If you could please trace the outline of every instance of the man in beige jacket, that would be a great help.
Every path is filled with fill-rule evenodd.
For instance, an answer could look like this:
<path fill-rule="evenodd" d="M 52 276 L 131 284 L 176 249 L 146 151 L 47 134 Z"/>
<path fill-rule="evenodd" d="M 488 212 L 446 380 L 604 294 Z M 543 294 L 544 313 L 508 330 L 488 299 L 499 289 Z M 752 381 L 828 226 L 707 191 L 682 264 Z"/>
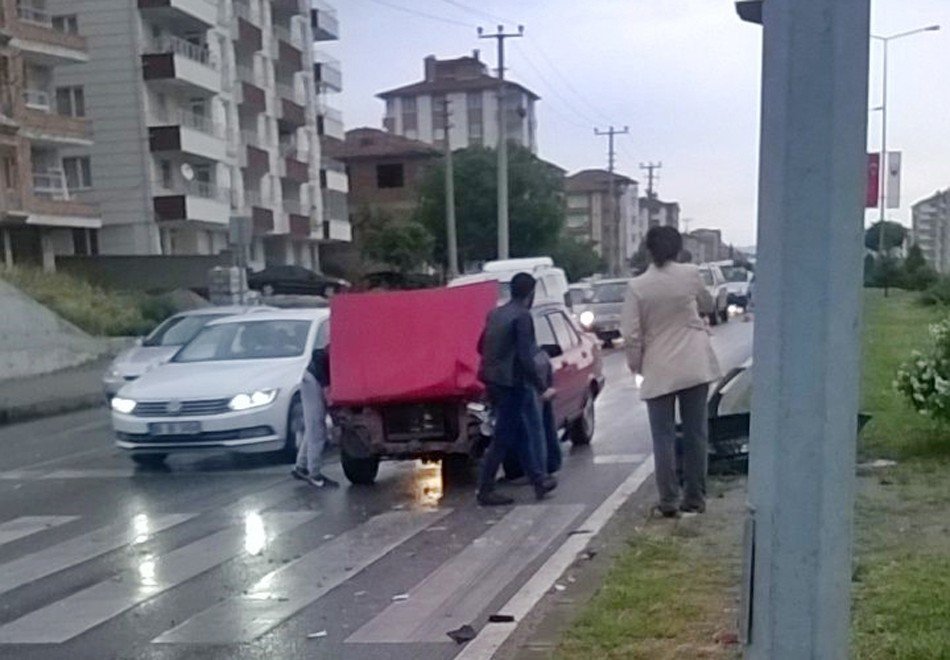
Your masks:
<path fill-rule="evenodd" d="M 653 263 L 644 274 L 632 280 L 626 293 L 621 330 L 626 343 L 627 362 L 631 371 L 642 376 L 641 397 L 647 403 L 653 440 L 656 480 L 659 493 L 658 511 L 664 516 L 675 517 L 680 512 L 701 512 L 705 510 L 708 431 L 707 406 L 709 384 L 721 378 L 721 372 L 702 313 L 708 313 L 715 305 L 695 265 L 675 263 L 682 248 L 682 236 L 673 227 L 655 227 L 649 231 L 645 242 Z M 676 404 L 678 400 L 683 431 L 682 469 L 684 481 L 682 497 L 676 466 Z"/>

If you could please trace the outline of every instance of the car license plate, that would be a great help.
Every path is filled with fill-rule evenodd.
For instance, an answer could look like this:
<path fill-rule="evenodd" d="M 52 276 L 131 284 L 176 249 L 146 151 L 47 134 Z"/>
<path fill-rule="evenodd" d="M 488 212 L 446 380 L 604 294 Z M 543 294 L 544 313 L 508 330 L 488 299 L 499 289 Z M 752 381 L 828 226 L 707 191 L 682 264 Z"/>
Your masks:
<path fill-rule="evenodd" d="M 201 433 L 201 426 L 200 422 L 162 422 L 149 424 L 149 433 L 152 435 L 162 436 L 175 435 L 195 435 Z"/>

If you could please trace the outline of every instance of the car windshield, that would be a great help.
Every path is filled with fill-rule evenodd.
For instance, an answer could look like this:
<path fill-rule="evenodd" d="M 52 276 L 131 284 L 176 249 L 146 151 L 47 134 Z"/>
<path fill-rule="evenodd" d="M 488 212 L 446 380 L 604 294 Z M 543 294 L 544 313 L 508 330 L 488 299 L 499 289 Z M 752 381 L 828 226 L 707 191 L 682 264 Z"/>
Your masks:
<path fill-rule="evenodd" d="M 249 360 L 283 358 L 302 356 L 306 348 L 307 338 L 312 322 L 305 320 L 256 320 L 243 322 L 227 323 L 206 327 L 174 357 L 174 362 L 183 363 L 210 361 Z"/>
<path fill-rule="evenodd" d="M 590 300 L 593 303 L 618 303 L 623 302 L 627 285 L 627 282 L 616 282 L 612 283 L 606 283 L 593 286 L 593 294 Z"/>
<path fill-rule="evenodd" d="M 161 323 L 143 342 L 143 346 L 151 347 L 166 346 L 183 346 L 193 339 L 201 329 L 214 320 L 226 317 L 228 314 L 201 314 L 203 315 L 174 316 Z"/>
<path fill-rule="evenodd" d="M 705 285 L 710 286 L 714 285 L 714 279 L 713 275 L 711 271 L 703 268 L 700 272 Z"/>
<path fill-rule="evenodd" d="M 745 267 L 737 266 L 726 266 L 721 268 L 725 279 L 728 282 L 741 282 L 743 283 L 748 281 L 748 272 Z"/>
<path fill-rule="evenodd" d="M 588 289 L 569 289 L 569 293 L 570 299 L 572 305 L 576 305 L 584 303 L 587 297 Z"/>

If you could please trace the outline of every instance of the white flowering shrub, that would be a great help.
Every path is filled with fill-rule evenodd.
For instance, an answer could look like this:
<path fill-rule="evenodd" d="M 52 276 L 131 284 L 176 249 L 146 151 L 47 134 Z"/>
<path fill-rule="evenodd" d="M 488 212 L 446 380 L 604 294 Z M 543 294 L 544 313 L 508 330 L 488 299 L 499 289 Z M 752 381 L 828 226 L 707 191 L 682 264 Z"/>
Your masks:
<path fill-rule="evenodd" d="M 926 352 L 914 351 L 911 355 L 911 359 L 899 368 L 894 385 L 896 391 L 903 395 L 920 414 L 942 423 L 950 423 L 950 318 L 930 326 L 929 330 L 931 345 Z"/>

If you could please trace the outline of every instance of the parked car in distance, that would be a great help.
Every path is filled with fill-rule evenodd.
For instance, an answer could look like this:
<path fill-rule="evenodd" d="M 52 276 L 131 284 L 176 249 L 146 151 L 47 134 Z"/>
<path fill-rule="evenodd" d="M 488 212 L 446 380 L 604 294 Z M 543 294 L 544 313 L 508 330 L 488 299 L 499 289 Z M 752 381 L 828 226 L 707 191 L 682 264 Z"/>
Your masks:
<path fill-rule="evenodd" d="M 103 378 L 103 386 L 106 397 L 109 401 L 125 385 L 172 358 L 182 346 L 186 344 L 208 323 L 230 316 L 259 311 L 268 311 L 268 307 L 217 306 L 182 312 L 168 318 L 134 346 L 120 353 L 110 365 Z"/>
<path fill-rule="evenodd" d="M 719 266 L 725 280 L 728 293 L 728 304 L 741 307 L 744 309 L 748 307 L 750 302 L 750 286 L 753 276 L 752 272 L 747 269 L 744 265 L 733 260 L 718 262 L 715 265 Z"/>
<path fill-rule="evenodd" d="M 620 323 L 623 305 L 630 278 L 621 279 L 602 279 L 591 284 L 589 297 L 585 303 L 585 308 L 578 317 L 582 328 L 587 331 L 593 333 L 608 347 L 612 346 L 614 341 L 621 337 Z"/>
<path fill-rule="evenodd" d="M 717 325 L 721 322 L 726 323 L 729 319 L 729 294 L 726 281 L 719 266 L 712 264 L 704 264 L 699 267 L 700 273 L 704 283 L 714 302 L 714 311 L 707 316 L 711 325 Z"/>
<path fill-rule="evenodd" d="M 168 362 L 123 387 L 111 401 L 112 421 L 118 447 L 129 452 L 133 461 L 145 465 L 159 465 L 169 453 L 224 450 L 245 453 L 283 451 L 289 457 L 295 454 L 302 431 L 303 417 L 299 389 L 303 374 L 314 348 L 327 345 L 329 310 L 323 309 L 275 310 L 228 317 L 210 322 Z"/>
<path fill-rule="evenodd" d="M 519 258 L 486 262 L 479 273 L 465 275 L 455 278 L 447 284 L 452 287 L 494 280 L 499 282 L 499 305 L 510 300 L 510 282 L 516 274 L 523 272 L 533 275 L 536 279 L 535 304 L 558 304 L 572 306 L 566 274 L 564 270 L 556 267 L 550 257 L 539 257 L 535 258 Z"/>
<path fill-rule="evenodd" d="M 253 290 L 260 291 L 263 296 L 286 295 L 305 295 L 329 298 L 338 293 L 345 292 L 350 288 L 350 284 L 344 280 L 330 277 L 300 266 L 292 265 L 283 265 L 279 266 L 271 266 L 257 272 L 250 273 L 248 277 L 248 287 Z"/>

